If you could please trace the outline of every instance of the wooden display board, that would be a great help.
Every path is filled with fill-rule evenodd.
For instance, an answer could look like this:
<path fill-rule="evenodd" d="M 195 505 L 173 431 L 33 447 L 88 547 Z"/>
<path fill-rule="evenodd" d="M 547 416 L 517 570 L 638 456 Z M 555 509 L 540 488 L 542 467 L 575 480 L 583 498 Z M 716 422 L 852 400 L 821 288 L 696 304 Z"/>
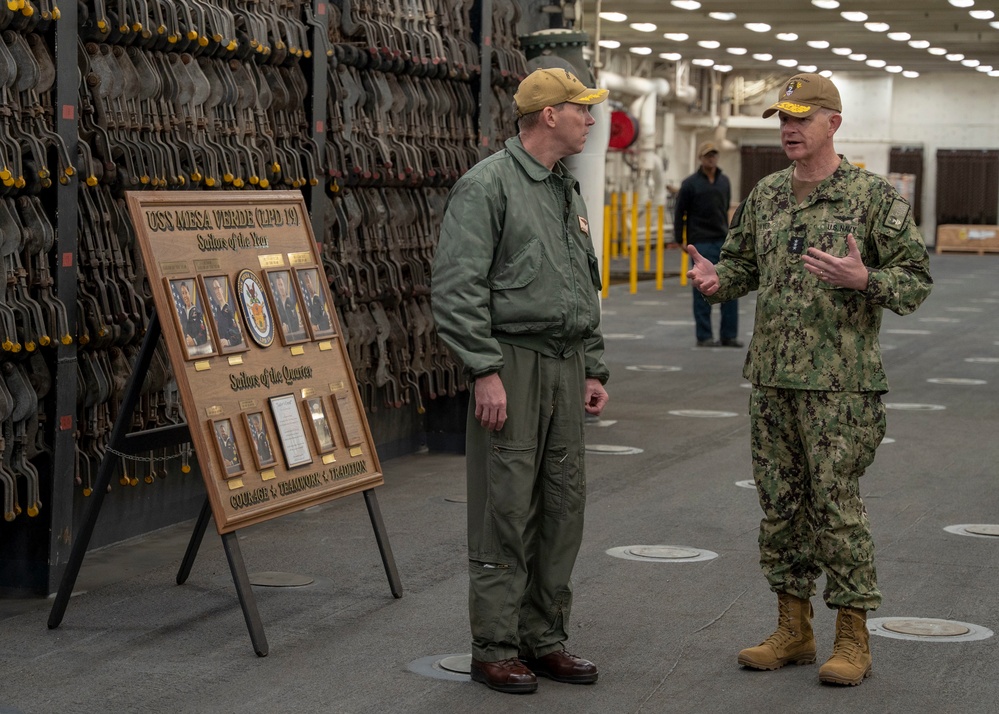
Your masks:
<path fill-rule="evenodd" d="M 333 499 L 370 489 L 383 483 L 381 468 L 353 375 L 304 201 L 300 192 L 126 192 L 126 196 L 157 311 L 217 529 L 222 534 Z"/>

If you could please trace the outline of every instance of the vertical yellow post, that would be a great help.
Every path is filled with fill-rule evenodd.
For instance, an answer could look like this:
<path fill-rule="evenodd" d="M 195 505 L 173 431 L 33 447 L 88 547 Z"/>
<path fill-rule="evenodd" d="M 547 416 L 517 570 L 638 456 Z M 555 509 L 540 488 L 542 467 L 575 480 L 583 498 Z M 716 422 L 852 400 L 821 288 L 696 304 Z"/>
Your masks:
<path fill-rule="evenodd" d="M 620 221 L 620 255 L 624 257 L 628 257 L 628 246 L 629 242 L 628 235 L 628 223 L 627 219 L 628 205 L 628 192 L 623 190 L 620 194 L 620 209 L 619 213 Z"/>
<path fill-rule="evenodd" d="M 652 208 L 651 201 L 647 201 L 645 205 L 645 242 L 644 271 L 649 272 L 651 265 L 650 266 L 652 247 L 651 216 Z"/>
<path fill-rule="evenodd" d="M 604 255 L 608 258 L 617 257 L 618 253 L 618 192 L 611 192 L 610 220 L 611 222 L 610 228 L 611 252 Z"/>
<path fill-rule="evenodd" d="M 611 227 L 610 223 L 611 213 L 611 206 L 604 206 L 604 213 L 603 247 L 601 273 L 602 291 L 602 297 L 606 299 L 609 295 L 611 251 Z"/>
<path fill-rule="evenodd" d="M 664 205 L 658 205 L 656 253 L 657 257 L 656 266 L 656 290 L 662 290 L 663 286 L 664 256 Z"/>
<path fill-rule="evenodd" d="M 633 294 L 637 293 L 638 253 L 638 241 L 637 237 L 638 219 L 638 211 L 637 192 L 632 195 L 631 214 L 630 253 L 630 293 Z"/>
<path fill-rule="evenodd" d="M 684 224 L 682 236 L 682 244 L 680 274 L 680 282 L 681 286 L 686 286 L 688 282 L 687 274 L 689 257 L 686 251 L 687 242 L 686 225 L 686 220 Z"/>

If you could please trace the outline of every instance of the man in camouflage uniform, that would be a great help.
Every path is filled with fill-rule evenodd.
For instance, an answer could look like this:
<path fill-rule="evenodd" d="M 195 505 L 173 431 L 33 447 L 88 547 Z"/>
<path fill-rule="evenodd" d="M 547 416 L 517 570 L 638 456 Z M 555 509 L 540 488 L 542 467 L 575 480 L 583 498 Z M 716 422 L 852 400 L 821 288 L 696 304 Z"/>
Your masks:
<path fill-rule="evenodd" d="M 872 671 L 865 614 L 880 605 L 870 527 L 858 480 L 873 460 L 886 428 L 881 396 L 888 388 L 877 342 L 883 307 L 903 316 L 917 309 L 932 288 L 926 248 L 911 218 L 910 207 L 884 179 L 851 165 L 834 151 L 833 136 L 842 123 L 840 94 L 831 81 L 817 74 L 798 74 L 782 86 L 777 100 L 762 116 L 780 113 L 782 145 L 793 166 L 762 179 L 736 211 L 719 263 L 713 265 L 688 246 L 693 262 L 689 279 L 714 304 L 758 290 L 755 328 L 743 373 L 753 386 L 750 405 L 753 470 L 763 514 L 759 537 L 762 570 L 778 599 L 778 628 L 764 643 L 739 652 L 739 664 L 769 671 L 790 663 L 811 664 L 817 655 L 811 624 L 815 580 L 824 572 L 828 580 L 822 598 L 838 612 L 833 656 L 818 671 L 821 682 L 857 685 Z"/>

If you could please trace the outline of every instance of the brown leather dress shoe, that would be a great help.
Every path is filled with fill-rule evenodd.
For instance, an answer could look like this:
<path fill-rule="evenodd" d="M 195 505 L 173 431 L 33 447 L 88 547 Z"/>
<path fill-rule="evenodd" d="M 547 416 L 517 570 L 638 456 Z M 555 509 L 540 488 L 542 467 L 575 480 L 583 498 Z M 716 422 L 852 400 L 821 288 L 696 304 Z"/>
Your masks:
<path fill-rule="evenodd" d="M 493 662 L 483 662 L 473 658 L 471 662 L 470 675 L 473 681 L 484 683 L 491 689 L 507 693 L 534 693 L 537 689 L 537 677 L 519 659 L 514 658 Z"/>
<path fill-rule="evenodd" d="M 524 664 L 536 675 L 546 677 L 559 682 L 578 684 L 587 684 L 597 682 L 598 674 L 596 665 L 589 661 L 575 656 L 563 650 L 558 650 L 535 659 L 524 659 Z"/>

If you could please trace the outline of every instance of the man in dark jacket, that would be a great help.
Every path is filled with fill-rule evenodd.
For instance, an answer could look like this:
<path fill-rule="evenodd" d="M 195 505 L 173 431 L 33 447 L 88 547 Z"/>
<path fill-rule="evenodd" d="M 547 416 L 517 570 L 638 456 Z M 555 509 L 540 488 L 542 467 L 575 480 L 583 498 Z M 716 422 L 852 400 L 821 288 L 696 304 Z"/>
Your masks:
<path fill-rule="evenodd" d="M 686 231 L 686 244 L 695 246 L 701 255 L 715 264 L 719 260 L 722 246 L 728 232 L 728 212 L 731 199 L 731 186 L 728 178 L 718 167 L 719 153 L 715 144 L 708 141 L 700 144 L 697 151 L 700 168 L 684 180 L 678 193 L 674 214 L 674 238 L 677 243 L 684 244 L 684 227 Z M 711 307 L 695 287 L 693 291 L 693 308 L 697 345 L 701 347 L 742 347 L 743 343 L 738 340 L 738 314 L 737 299 L 721 303 L 720 341 L 714 341 L 711 323 Z"/>
<path fill-rule="evenodd" d="M 537 690 L 537 675 L 568 683 L 591 683 L 597 680 L 597 666 L 565 651 L 572 597 L 570 577 L 582 537 L 585 484 L 583 432 L 584 411 L 599 415 L 607 400 L 603 340 L 598 330 L 600 277 L 584 204 L 577 182 L 560 160 L 581 151 L 593 121 L 588 106 L 604 101 L 608 91 L 588 88 L 564 69 L 537 69 L 522 82 L 515 96 L 520 134 L 506 142 L 504 149 L 478 163 L 456 183 L 448 199 L 433 267 L 432 302 L 438 333 L 464 365 L 472 384 L 466 435 L 468 507 L 469 610 L 472 639 L 471 678 L 503 693 L 527 693 Z"/>

